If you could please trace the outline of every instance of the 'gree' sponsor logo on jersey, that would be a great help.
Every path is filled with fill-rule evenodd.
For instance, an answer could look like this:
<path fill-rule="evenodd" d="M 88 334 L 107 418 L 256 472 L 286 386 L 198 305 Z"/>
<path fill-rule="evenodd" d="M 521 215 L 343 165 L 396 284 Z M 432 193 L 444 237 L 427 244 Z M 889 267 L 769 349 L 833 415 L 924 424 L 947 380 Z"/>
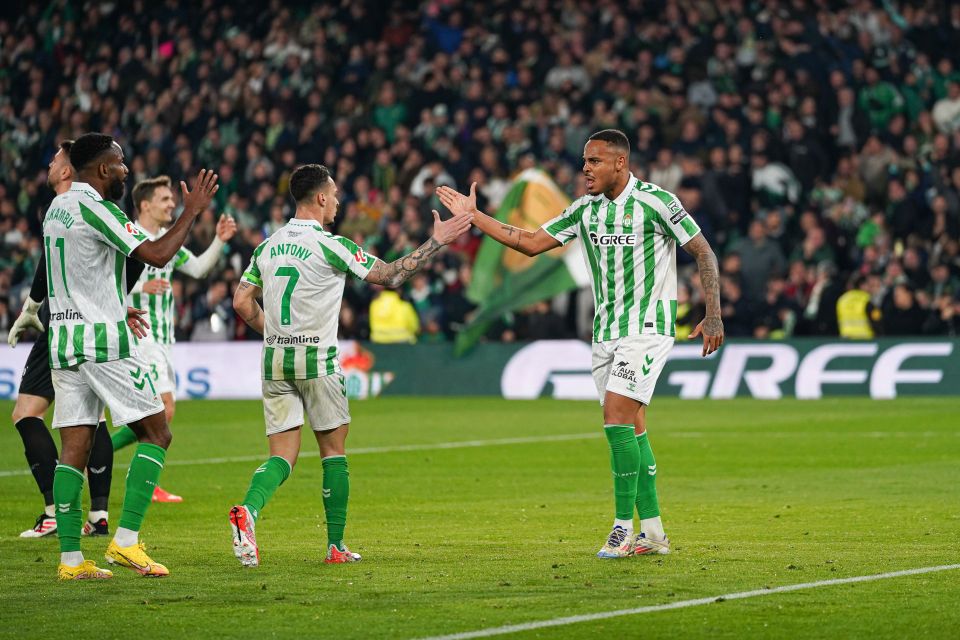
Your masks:
<path fill-rule="evenodd" d="M 599 234 L 595 232 L 590 232 L 589 237 L 592 243 L 599 246 L 637 246 L 637 234 Z"/>
<path fill-rule="evenodd" d="M 72 215 L 67 211 L 61 208 L 53 208 L 45 215 L 44 224 L 48 222 L 59 221 L 68 229 L 73 225 L 75 221 Z"/>
<path fill-rule="evenodd" d="M 269 336 L 265 339 L 266 345 L 289 345 L 312 344 L 320 344 L 321 340 L 319 336 L 310 336 L 295 335 L 291 336 Z"/>
<path fill-rule="evenodd" d="M 270 257 L 272 258 L 285 255 L 293 257 L 303 261 L 307 260 L 312 255 L 311 251 L 299 245 L 290 243 L 281 243 L 270 247 Z"/>

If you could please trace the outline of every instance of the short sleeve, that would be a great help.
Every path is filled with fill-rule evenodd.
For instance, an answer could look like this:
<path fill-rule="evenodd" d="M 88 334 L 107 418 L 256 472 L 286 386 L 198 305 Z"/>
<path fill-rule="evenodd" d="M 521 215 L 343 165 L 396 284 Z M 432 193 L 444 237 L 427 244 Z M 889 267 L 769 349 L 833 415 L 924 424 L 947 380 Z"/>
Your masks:
<path fill-rule="evenodd" d="M 698 225 L 684 208 L 678 198 L 673 194 L 667 191 L 659 189 L 655 189 L 649 192 L 655 196 L 659 204 L 657 208 L 659 226 L 663 234 L 673 238 L 681 247 L 701 232 Z"/>
<path fill-rule="evenodd" d="M 262 274 L 258 263 L 259 257 L 268 241 L 267 239 L 255 249 L 248 267 L 242 275 L 241 280 L 262 288 L 263 286 Z"/>
<path fill-rule="evenodd" d="M 97 201 L 90 199 L 79 201 L 79 209 L 83 220 L 96 234 L 101 241 L 115 248 L 126 256 L 130 255 L 138 246 L 149 238 L 114 204 L 108 201 Z"/>
<path fill-rule="evenodd" d="M 349 239 L 334 235 L 324 235 L 320 240 L 320 246 L 324 257 L 331 266 L 339 271 L 352 274 L 359 279 L 363 280 L 374 266 L 378 259 Z"/>
<path fill-rule="evenodd" d="M 584 212 L 588 205 L 579 200 L 569 206 L 558 216 L 545 223 L 542 228 L 545 232 L 563 245 L 568 243 L 579 235 L 580 224 Z"/>

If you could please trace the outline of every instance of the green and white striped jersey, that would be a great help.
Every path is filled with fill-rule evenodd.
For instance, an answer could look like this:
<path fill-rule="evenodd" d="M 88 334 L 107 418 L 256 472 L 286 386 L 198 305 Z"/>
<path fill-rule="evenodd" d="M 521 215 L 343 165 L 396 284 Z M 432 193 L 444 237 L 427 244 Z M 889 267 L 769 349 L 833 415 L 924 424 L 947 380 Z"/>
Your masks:
<path fill-rule="evenodd" d="M 348 239 L 328 233 L 315 221 L 294 218 L 257 247 L 243 276 L 243 280 L 261 288 L 265 318 L 262 375 L 264 380 L 310 379 L 339 373 L 337 332 L 340 308 L 347 272 L 363 280 L 378 260 Z"/>
<path fill-rule="evenodd" d="M 174 270 L 179 271 L 193 278 L 204 278 L 216 263 L 216 256 L 211 256 L 213 260 L 203 261 L 186 248 L 181 248 L 170 262 L 161 269 L 147 264 L 133 291 L 129 295 L 130 306 L 148 311 L 150 327 L 147 338 L 141 339 L 167 345 L 175 343 L 174 320 L 175 307 L 172 287 L 159 294 L 150 294 L 142 292 L 142 285 L 151 280 L 161 279 L 171 282 Z M 167 229 L 161 229 L 158 234 L 152 234 L 140 226 L 136 227 L 150 240 L 155 240 L 166 233 Z M 223 242 L 216 238 L 212 245 L 215 252 L 222 248 Z"/>
<path fill-rule="evenodd" d="M 595 306 L 593 341 L 602 342 L 628 336 L 651 334 L 675 336 L 677 300 L 676 248 L 685 244 L 701 230 L 674 195 L 652 184 L 638 180 L 631 173 L 626 189 L 613 201 L 602 195 L 581 197 L 569 206 L 562 214 L 543 225 L 543 229 L 563 245 L 579 236 L 584 259 L 592 278 Z"/>
<path fill-rule="evenodd" d="M 69 191 L 56 197 L 50 205 L 43 223 L 50 317 L 48 336 L 51 367 L 55 369 L 67 368 L 85 362 L 105 362 L 131 357 L 131 337 L 126 324 L 125 260 L 146 238 L 114 203 L 104 200 L 89 184 L 74 182 Z"/>

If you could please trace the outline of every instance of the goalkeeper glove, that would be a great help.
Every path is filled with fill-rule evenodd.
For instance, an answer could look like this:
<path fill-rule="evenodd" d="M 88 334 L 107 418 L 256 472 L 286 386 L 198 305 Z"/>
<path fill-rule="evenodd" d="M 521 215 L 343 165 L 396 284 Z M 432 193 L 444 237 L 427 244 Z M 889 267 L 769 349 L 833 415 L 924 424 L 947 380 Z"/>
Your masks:
<path fill-rule="evenodd" d="M 29 328 L 33 328 L 40 332 L 44 332 L 44 328 L 38 316 L 38 311 L 42 303 L 28 297 L 25 301 L 21 312 L 11 327 L 8 337 L 8 344 L 12 347 L 16 346 L 20 338 L 21 334 Z"/>

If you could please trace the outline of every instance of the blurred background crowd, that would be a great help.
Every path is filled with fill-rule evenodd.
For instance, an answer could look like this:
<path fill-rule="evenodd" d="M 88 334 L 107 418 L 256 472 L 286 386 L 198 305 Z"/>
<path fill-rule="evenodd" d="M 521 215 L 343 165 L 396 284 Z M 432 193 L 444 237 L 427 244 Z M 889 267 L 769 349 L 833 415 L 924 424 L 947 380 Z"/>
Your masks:
<path fill-rule="evenodd" d="M 677 194 L 715 247 L 721 259 L 723 313 L 728 336 L 838 335 L 837 301 L 849 289 L 869 300 L 871 332 L 876 335 L 956 335 L 960 324 L 960 3 L 925 1 L 545 0 L 273 2 L 57 0 L 7 3 L 0 11 L 0 330 L 5 333 L 27 293 L 41 249 L 41 217 L 52 197 L 44 173 L 59 140 L 98 130 L 114 135 L 124 148 L 133 183 L 162 173 L 179 182 L 207 166 L 221 175 L 216 202 L 195 227 L 188 246 L 202 252 L 213 238 L 216 215 L 228 212 L 240 224 L 211 283 L 177 279 L 178 339 L 258 339 L 237 322 L 229 300 L 254 247 L 293 214 L 287 179 L 297 163 L 320 162 L 332 168 L 343 202 L 334 230 L 389 261 L 416 247 L 429 236 L 435 186 L 479 184 L 481 208 L 493 214 L 518 170 L 541 166 L 572 199 L 582 194 L 581 155 L 586 136 L 599 128 L 618 127 L 631 137 L 633 173 Z M 470 316 L 472 306 L 463 294 L 481 238 L 467 235 L 395 298 L 351 282 L 340 314 L 343 338 L 368 338 L 379 311 L 407 314 L 412 339 L 446 341 Z M 592 297 L 573 294 L 504 318 L 487 336 L 492 340 L 589 336 Z M 681 251 L 680 336 L 704 313 L 695 267 Z"/>

